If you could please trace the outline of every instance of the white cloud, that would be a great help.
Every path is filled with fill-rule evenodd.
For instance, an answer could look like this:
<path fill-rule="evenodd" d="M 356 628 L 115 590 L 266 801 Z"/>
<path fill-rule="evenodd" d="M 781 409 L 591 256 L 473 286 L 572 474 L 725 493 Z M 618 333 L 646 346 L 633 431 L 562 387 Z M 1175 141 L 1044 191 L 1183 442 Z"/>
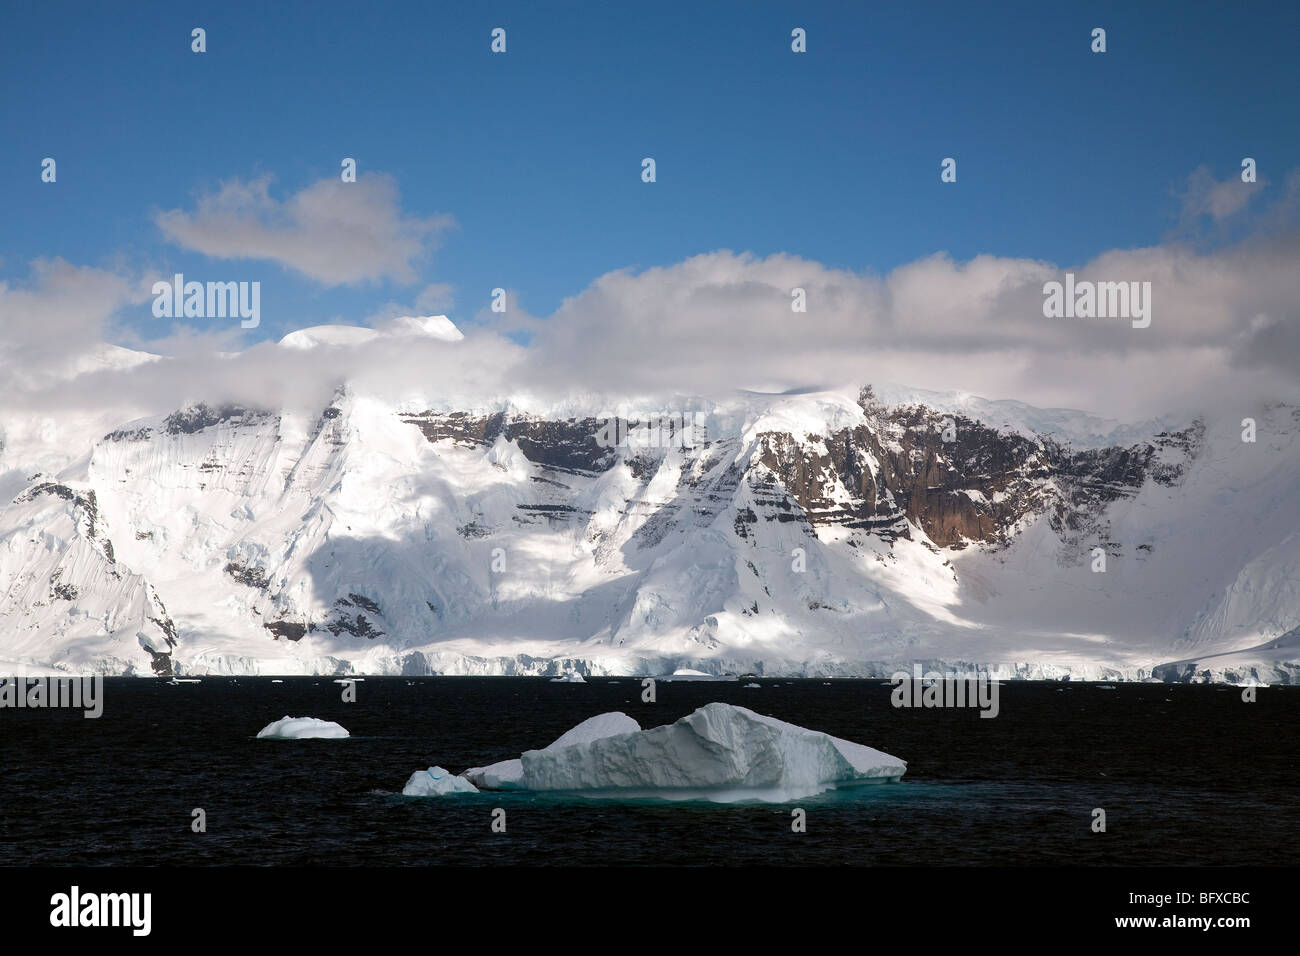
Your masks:
<path fill-rule="evenodd" d="M 388 175 L 371 173 L 350 184 L 337 179 L 323 179 L 280 202 L 270 195 L 270 177 L 224 182 L 217 192 L 200 197 L 195 211 L 170 210 L 155 214 L 155 221 L 168 240 L 211 257 L 225 259 L 264 259 L 274 261 L 329 286 L 389 278 L 408 283 L 417 280 L 416 266 L 427 258 L 440 233 L 454 224 L 449 215 L 423 219 L 402 215 L 396 183 Z"/>
<path fill-rule="evenodd" d="M 421 291 L 416 300 L 416 311 L 423 313 L 445 314 L 450 311 L 454 303 L 454 287 L 448 283 L 435 283 L 427 286 Z"/>
<path fill-rule="evenodd" d="M 1201 217 L 1208 215 L 1216 224 L 1220 223 L 1244 209 L 1261 191 L 1267 184 L 1267 180 L 1262 178 L 1254 183 L 1244 183 L 1238 175 L 1221 182 L 1216 180 L 1207 166 L 1200 166 L 1188 176 L 1186 192 L 1182 194 L 1184 224 L 1192 224 Z"/>
<path fill-rule="evenodd" d="M 29 279 L 23 283 L 0 282 L 0 368 L 9 389 L 61 378 L 76 370 L 86 355 L 97 350 L 109 333 L 107 327 L 113 314 L 128 303 L 143 301 L 143 292 L 124 276 L 101 269 L 72 265 L 61 259 L 32 261 Z"/>
<path fill-rule="evenodd" d="M 166 353 L 170 359 L 129 368 L 124 361 L 82 363 L 74 386 L 67 383 L 70 357 L 93 347 L 120 306 L 147 298 L 138 285 L 114 273 L 56 262 L 35 262 L 31 281 L 18 288 L 0 285 L 0 357 L 10 388 L 0 400 L 7 416 L 81 410 L 94 425 L 168 411 L 194 400 L 249 404 L 324 403 L 340 384 L 350 381 L 398 400 L 415 396 L 482 404 L 513 395 L 601 394 L 607 397 L 726 393 L 735 388 L 787 389 L 885 382 L 1025 401 L 1041 406 L 1078 408 L 1130 420 L 1231 408 L 1259 400 L 1300 401 L 1300 235 L 1295 225 L 1300 178 L 1292 176 L 1278 203 L 1259 212 L 1260 227 L 1247 239 L 1206 252 L 1180 243 L 1108 252 L 1077 266 L 984 255 L 962 263 L 942 254 L 905 264 L 884 275 L 838 269 L 786 254 L 760 257 L 721 250 L 645 271 L 620 270 L 600 276 L 546 319 L 528 315 L 512 289 L 504 316 L 482 307 L 460 343 L 381 334 L 365 344 L 295 353 L 264 343 L 232 356 L 236 333 L 202 334 L 180 328 L 168 341 L 130 344 Z M 1070 270 L 1080 280 L 1151 282 L 1151 327 L 1137 330 L 1125 319 L 1046 319 L 1042 286 Z M 379 326 L 396 315 L 445 311 L 453 290 L 446 283 L 423 286 L 413 306 L 380 306 L 367 324 Z M 263 208 L 266 188 L 229 187 L 245 197 L 219 201 L 216 206 Z M 269 241 L 259 215 L 232 219 Z M 795 287 L 806 290 L 807 312 L 790 310 Z M 532 341 L 525 349 L 506 338 L 520 331 Z M 388 223 L 404 222 L 392 197 Z M 221 219 L 201 205 L 198 220 Z"/>
<path fill-rule="evenodd" d="M 721 252 L 698 256 L 672 267 L 606 274 L 538 326 L 529 377 L 571 381 L 597 389 L 706 392 L 735 387 L 791 388 L 881 381 L 1089 410 L 1137 420 L 1248 394 L 1298 399 L 1300 288 L 1294 263 L 1300 260 L 1300 235 L 1294 231 L 1204 254 L 1178 245 L 1110 252 L 1070 269 L 1080 281 L 1151 281 L 1152 324 L 1139 330 L 1123 319 L 1051 319 L 1043 317 L 1043 284 L 1068 270 L 1038 261 L 981 256 L 964 264 L 939 255 L 902 266 L 883 277 L 863 275 L 784 255 L 765 258 Z M 791 312 L 791 289 L 806 289 L 808 312 Z"/>

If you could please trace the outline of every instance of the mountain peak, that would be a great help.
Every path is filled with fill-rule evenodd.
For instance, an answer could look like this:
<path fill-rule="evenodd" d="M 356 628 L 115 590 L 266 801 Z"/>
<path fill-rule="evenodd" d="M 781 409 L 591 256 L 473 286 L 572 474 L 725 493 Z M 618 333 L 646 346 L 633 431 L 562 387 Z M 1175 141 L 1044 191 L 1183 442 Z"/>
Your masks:
<path fill-rule="evenodd" d="M 377 328 L 346 325 L 320 325 L 297 330 L 286 335 L 277 343 L 283 347 L 302 350 L 324 347 L 351 346 L 373 341 L 382 337 L 418 336 L 452 342 L 460 341 L 465 337 L 452 321 L 444 315 L 425 316 L 401 316 L 388 321 Z"/>

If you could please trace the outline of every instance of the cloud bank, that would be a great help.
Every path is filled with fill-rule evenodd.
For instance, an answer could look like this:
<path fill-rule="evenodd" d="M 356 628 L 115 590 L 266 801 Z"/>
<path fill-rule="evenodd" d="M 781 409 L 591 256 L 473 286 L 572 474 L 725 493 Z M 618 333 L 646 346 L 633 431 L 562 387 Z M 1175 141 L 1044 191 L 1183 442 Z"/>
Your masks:
<path fill-rule="evenodd" d="M 1300 241 L 1296 214 L 1300 177 L 1293 174 L 1273 205 L 1213 199 L 1213 185 L 1197 193 L 1209 216 L 1237 226 L 1253 215 L 1246 237 L 1208 248 L 1174 239 L 1153 247 L 1110 251 L 1075 266 L 984 254 L 966 262 L 935 254 L 881 274 L 833 268 L 792 255 L 713 251 L 667 266 L 602 274 L 548 317 L 531 316 L 512 303 L 505 315 L 485 310 L 461 325 L 466 337 L 456 343 L 409 334 L 402 325 L 362 341 L 299 352 L 264 343 L 240 350 L 238 332 L 198 332 L 180 322 L 167 340 L 129 344 L 167 357 L 160 360 L 104 345 L 115 311 L 142 299 L 141 280 L 55 260 L 34 262 L 27 283 L 0 284 L 0 372 L 8 386 L 0 400 L 0 424 L 11 441 L 67 442 L 68 421 L 101 433 L 136 417 L 164 413 L 193 401 L 319 408 L 344 384 L 396 401 L 483 408 L 501 400 L 554 399 L 580 394 L 608 399 L 725 394 L 735 389 L 802 390 L 885 382 L 1084 410 L 1127 421 L 1250 411 L 1265 401 L 1300 402 Z M 266 181 L 227 184 L 193 213 L 163 213 L 159 223 L 167 234 L 210 255 L 274 258 L 328 285 L 383 276 L 410 277 L 438 224 L 402 216 L 391 181 L 376 177 L 341 197 L 331 183 L 317 183 L 280 204 L 268 197 Z M 1042 287 L 1069 271 L 1081 282 L 1151 282 L 1151 325 L 1140 330 L 1124 319 L 1047 318 Z M 452 287 L 426 283 L 414 297 L 414 308 L 450 305 Z M 375 306 L 366 322 L 376 326 L 410 309 L 391 303 Z"/>

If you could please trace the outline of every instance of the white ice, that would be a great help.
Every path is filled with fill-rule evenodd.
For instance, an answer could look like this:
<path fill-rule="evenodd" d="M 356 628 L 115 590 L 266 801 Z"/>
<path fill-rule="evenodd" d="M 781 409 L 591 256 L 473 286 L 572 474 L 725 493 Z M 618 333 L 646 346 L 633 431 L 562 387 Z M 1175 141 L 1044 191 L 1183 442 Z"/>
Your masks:
<path fill-rule="evenodd" d="M 573 727 L 542 750 L 549 751 L 591 742 L 605 737 L 638 732 L 641 728 L 635 720 L 620 712 L 610 712 L 590 718 Z M 496 763 L 482 768 L 473 768 L 465 771 L 464 777 L 480 788 L 493 790 L 520 789 L 523 785 L 523 765 L 520 757 Z"/>
<path fill-rule="evenodd" d="M 643 731 L 624 714 L 604 714 L 586 721 L 544 749 L 525 752 L 520 759 L 466 771 L 465 777 L 481 788 L 571 792 L 597 796 L 652 797 L 717 801 L 758 800 L 781 802 L 802 798 L 833 788 L 899 780 L 907 763 L 886 753 L 723 703 L 711 703 L 674 723 Z"/>
<path fill-rule="evenodd" d="M 423 771 L 417 771 L 410 776 L 401 793 L 408 796 L 432 796 L 453 793 L 475 793 L 479 790 L 464 777 L 453 775 L 441 767 L 435 766 Z"/>
<path fill-rule="evenodd" d="M 310 717 L 295 718 L 286 716 L 279 720 L 267 725 L 258 733 L 257 738 L 288 739 L 319 738 L 346 738 L 350 736 L 348 731 L 337 723 Z"/>
<path fill-rule="evenodd" d="M 689 668 L 679 668 L 670 675 L 659 679 L 666 681 L 716 681 L 733 682 L 739 679 L 734 675 L 716 675 Z"/>

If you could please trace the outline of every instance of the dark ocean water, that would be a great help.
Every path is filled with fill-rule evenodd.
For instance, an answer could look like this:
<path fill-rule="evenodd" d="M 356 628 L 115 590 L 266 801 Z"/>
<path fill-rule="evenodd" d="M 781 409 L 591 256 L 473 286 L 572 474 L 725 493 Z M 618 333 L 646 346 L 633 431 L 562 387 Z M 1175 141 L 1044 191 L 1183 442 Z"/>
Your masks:
<path fill-rule="evenodd" d="M 172 686 L 153 680 L 107 680 L 103 718 L 84 720 L 79 711 L 0 710 L 0 865 L 45 864 L 133 865 L 758 864 L 856 865 L 1185 864 L 1205 865 L 1296 864 L 1300 817 L 1300 688 L 1263 688 L 1256 703 L 1242 703 L 1239 689 L 1199 685 L 1002 684 L 999 717 L 982 720 L 974 709 L 894 709 L 888 684 L 878 681 L 762 680 L 758 691 L 737 683 L 659 682 L 657 703 L 643 704 L 636 679 L 561 685 L 527 678 L 369 678 L 358 684 L 357 703 L 342 703 L 340 687 L 327 678 L 206 678 L 199 684 Z M 881 749 L 909 761 L 903 781 L 796 801 L 808 814 L 807 833 L 791 832 L 791 806 L 629 803 L 508 794 L 409 799 L 399 794 L 411 772 L 437 764 L 457 772 L 544 746 L 583 718 L 620 709 L 647 727 L 667 723 L 717 699 Z M 336 719 L 354 735 L 348 740 L 271 741 L 254 739 L 261 727 L 285 715 Z M 506 809 L 507 832 L 490 832 L 494 807 Z M 191 832 L 192 809 L 206 810 L 207 833 Z M 1092 810 L 1106 810 L 1107 833 L 1091 832 Z"/>

